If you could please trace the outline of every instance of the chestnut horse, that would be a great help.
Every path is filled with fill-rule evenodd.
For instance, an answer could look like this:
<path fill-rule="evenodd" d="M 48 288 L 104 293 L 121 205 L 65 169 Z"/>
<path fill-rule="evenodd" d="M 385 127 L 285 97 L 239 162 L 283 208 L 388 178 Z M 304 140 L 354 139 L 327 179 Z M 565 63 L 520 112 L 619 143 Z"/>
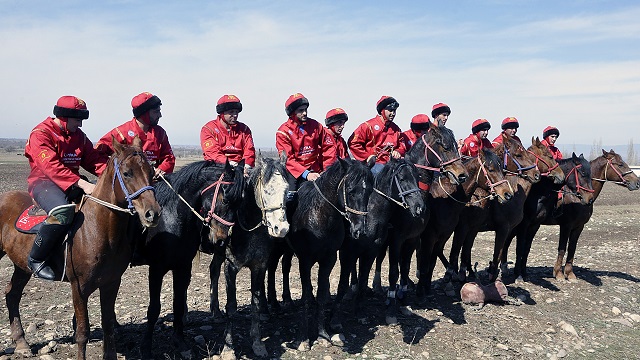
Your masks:
<path fill-rule="evenodd" d="M 108 163 L 107 167 L 98 179 L 95 189 L 90 197 L 85 197 L 79 206 L 67 241 L 53 251 L 50 262 L 55 272 L 59 274 L 66 273 L 66 281 L 70 281 L 76 324 L 77 359 L 86 359 L 86 347 L 90 330 L 87 305 L 88 298 L 95 290 L 100 289 L 103 338 L 103 359 L 117 359 L 114 331 L 115 316 L 114 305 L 121 281 L 121 277 L 128 265 L 132 254 L 132 237 L 129 230 L 140 225 L 132 215 L 137 214 L 140 222 L 145 228 L 157 225 L 161 209 L 154 196 L 151 185 L 153 169 L 141 148 L 140 141 L 136 140 L 131 147 L 113 142 L 114 153 Z M 29 193 L 21 191 L 12 191 L 0 195 L 0 218 L 2 222 L 0 257 L 7 254 L 14 265 L 13 275 L 5 290 L 11 330 L 11 337 L 16 345 L 16 351 L 29 351 L 30 347 L 26 340 L 20 317 L 19 304 L 25 287 L 32 275 L 27 266 L 27 260 L 35 235 L 20 233 L 14 227 L 16 220 L 24 210 L 33 203 Z"/>

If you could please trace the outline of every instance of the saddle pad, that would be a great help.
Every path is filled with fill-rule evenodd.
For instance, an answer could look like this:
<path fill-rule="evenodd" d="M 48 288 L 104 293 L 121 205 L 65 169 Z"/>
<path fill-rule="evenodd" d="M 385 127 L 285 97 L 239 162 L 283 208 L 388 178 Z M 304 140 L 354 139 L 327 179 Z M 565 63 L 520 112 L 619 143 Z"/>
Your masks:
<path fill-rule="evenodd" d="M 40 228 L 42 224 L 48 216 L 45 212 L 39 211 L 38 212 L 39 208 L 32 204 L 29 208 L 25 209 L 21 215 L 18 218 L 15 224 L 15 228 L 20 232 L 30 234 L 36 234 Z"/>

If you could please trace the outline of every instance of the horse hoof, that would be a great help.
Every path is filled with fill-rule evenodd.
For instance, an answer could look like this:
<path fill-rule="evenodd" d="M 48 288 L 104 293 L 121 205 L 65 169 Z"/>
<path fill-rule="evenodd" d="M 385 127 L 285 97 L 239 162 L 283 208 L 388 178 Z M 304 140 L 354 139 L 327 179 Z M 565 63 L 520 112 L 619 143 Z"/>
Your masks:
<path fill-rule="evenodd" d="M 257 357 L 267 357 L 268 355 L 268 351 L 267 353 L 266 347 L 262 341 L 257 340 L 253 342 L 252 348 L 253 352 L 256 356 Z"/>
<path fill-rule="evenodd" d="M 397 317 L 395 316 L 389 316 L 389 315 L 385 317 L 385 322 L 386 320 L 387 325 L 396 325 L 398 324 Z"/>
<path fill-rule="evenodd" d="M 235 355 L 235 353 L 233 349 L 225 345 L 223 350 L 220 355 L 220 359 L 223 360 L 235 360 L 237 359 Z"/>
<path fill-rule="evenodd" d="M 340 333 L 337 333 L 332 336 L 330 340 L 332 345 L 340 347 L 344 347 L 344 343 L 345 339 L 344 335 Z"/>
<path fill-rule="evenodd" d="M 520 275 L 515 279 L 515 283 L 517 284 L 521 284 L 525 282 L 525 281 L 522 275 Z"/>
<path fill-rule="evenodd" d="M 310 348 L 309 340 L 305 340 L 300 343 L 297 349 L 298 351 L 302 352 L 306 352 L 310 351 L 311 347 Z"/>

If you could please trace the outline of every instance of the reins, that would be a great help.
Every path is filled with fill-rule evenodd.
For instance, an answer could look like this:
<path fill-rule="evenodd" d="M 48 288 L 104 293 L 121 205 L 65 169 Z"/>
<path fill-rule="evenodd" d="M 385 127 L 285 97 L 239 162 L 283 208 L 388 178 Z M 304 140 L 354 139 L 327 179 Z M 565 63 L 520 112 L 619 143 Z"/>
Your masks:
<path fill-rule="evenodd" d="M 338 185 L 338 190 L 342 184 L 343 192 L 342 190 L 344 201 L 345 211 L 342 211 L 335 206 L 330 200 L 328 200 L 316 183 L 316 181 L 312 181 L 315 188 L 318 192 L 321 197 L 338 212 L 350 223 L 352 222 L 348 217 L 348 212 L 358 215 L 366 216 L 368 213 L 368 211 L 361 211 L 354 209 L 350 208 L 347 203 L 346 190 L 345 180 L 347 176 L 346 174 L 340 181 Z"/>
<path fill-rule="evenodd" d="M 425 135 L 422 135 L 421 139 L 425 146 L 424 155 L 427 165 L 415 164 L 414 165 L 419 168 L 433 171 L 437 172 L 446 173 L 445 167 L 459 160 L 462 160 L 460 156 L 444 162 L 437 152 L 429 145 L 425 139 Z M 439 168 L 428 166 L 430 164 L 428 158 L 428 151 L 431 151 L 436 157 L 440 161 Z"/>
<path fill-rule="evenodd" d="M 397 174 L 401 168 L 409 165 L 404 163 L 393 170 L 391 182 L 390 187 L 395 184 L 398 191 L 398 195 L 401 200 L 401 202 L 397 200 L 386 194 L 380 190 L 374 187 L 373 190 L 374 191 L 389 200 L 405 209 L 409 209 L 409 205 L 406 202 L 405 196 L 415 192 L 421 191 L 418 187 L 404 191 L 402 189 L 400 183 L 398 179 Z"/>
<path fill-rule="evenodd" d="M 543 158 L 532 151 L 527 149 L 527 151 L 531 154 L 536 157 L 536 161 L 535 165 L 536 167 L 538 166 L 538 162 L 542 162 L 547 168 L 548 169 L 546 172 L 542 173 L 541 172 L 541 176 L 549 176 L 552 171 L 559 167 L 559 165 L 556 161 L 556 163 L 554 166 L 550 166 Z"/>
<path fill-rule="evenodd" d="M 527 175 L 523 172 L 537 167 L 537 163 L 527 167 L 522 167 L 520 163 L 516 159 L 515 157 L 510 154 L 509 150 L 505 144 L 503 144 L 504 153 L 503 156 L 503 172 L 507 175 L 516 175 L 531 181 Z M 510 158 L 517 167 L 517 172 L 512 171 L 508 169 L 508 158 Z"/>
<path fill-rule="evenodd" d="M 481 161 L 479 157 L 476 157 L 480 166 L 476 174 L 476 183 L 479 184 L 480 169 L 484 175 L 486 180 L 486 185 L 490 188 L 489 196 L 481 197 L 477 200 L 464 202 L 457 199 L 450 193 L 446 189 L 443 185 L 441 181 L 442 177 L 438 177 L 438 183 L 448 197 L 458 203 L 463 204 L 467 206 L 483 201 L 486 199 L 492 200 L 499 196 L 495 190 L 495 187 L 505 182 L 506 182 L 512 193 L 513 189 L 509 181 L 506 179 L 501 180 L 495 183 L 492 183 L 488 176 L 488 172 L 485 166 L 485 162 Z"/>
<path fill-rule="evenodd" d="M 578 191 L 582 191 L 590 193 L 594 193 L 595 190 L 587 188 L 581 185 L 579 180 L 578 169 L 582 168 L 582 164 L 573 167 L 571 171 L 565 176 L 565 184 L 573 172 L 576 183 L 576 192 L 568 191 L 564 189 L 569 189 L 567 184 L 564 185 L 561 190 L 557 191 L 564 194 L 568 194 L 573 195 L 582 200 L 582 195 Z"/>

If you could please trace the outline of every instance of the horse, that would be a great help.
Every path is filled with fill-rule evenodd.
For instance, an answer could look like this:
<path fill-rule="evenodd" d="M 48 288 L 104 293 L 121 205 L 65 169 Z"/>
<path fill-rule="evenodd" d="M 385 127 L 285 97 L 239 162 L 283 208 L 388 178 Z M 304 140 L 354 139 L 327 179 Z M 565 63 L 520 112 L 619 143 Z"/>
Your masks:
<path fill-rule="evenodd" d="M 298 192 L 298 205 L 293 214 L 288 239 L 289 244 L 298 258 L 302 290 L 302 307 L 299 332 L 299 351 L 306 351 L 310 350 L 309 321 L 314 300 L 311 278 L 311 267 L 318 262 L 317 291 L 317 308 L 313 315 L 317 318 L 318 336 L 332 341 L 325 327 L 325 309 L 330 299 L 329 277 L 337 259 L 337 251 L 341 247 L 346 233 L 356 240 L 366 232 L 367 203 L 373 190 L 373 176 L 369 168 L 362 162 L 349 159 L 338 159 L 335 163 L 328 167 L 317 180 L 303 183 Z"/>
<path fill-rule="evenodd" d="M 282 156 L 278 159 L 264 158 L 258 154 L 255 166 L 247 182 L 237 214 L 230 241 L 225 247 L 218 247 L 213 256 L 210 266 L 210 309 L 215 319 L 221 319 L 223 315 L 219 308 L 218 293 L 218 283 L 221 265 L 225 262 L 225 274 L 227 298 L 226 308 L 227 318 L 227 328 L 225 332 L 225 342 L 223 353 L 230 355 L 233 351 L 233 329 L 237 311 L 236 288 L 236 276 L 241 268 L 248 267 L 251 271 L 251 328 L 252 348 L 255 355 L 264 358 L 268 353 L 262 339 L 260 328 L 260 312 L 267 312 L 264 288 L 265 273 L 276 239 L 284 238 L 290 227 L 286 217 L 286 205 L 285 198 L 288 188 L 286 168 L 286 157 Z"/>
<path fill-rule="evenodd" d="M 495 231 L 493 255 L 488 267 L 489 279 L 493 281 L 500 278 L 500 269 L 498 265 L 505 242 L 512 229 L 516 227 L 522 219 L 524 202 L 533 184 L 540 181 L 540 172 L 536 164 L 536 157 L 525 149 L 520 142 L 503 133 L 501 143 L 494 148 L 494 152 L 503 160 L 503 169 L 505 176 L 514 192 L 514 196 L 507 202 L 502 204 L 494 200 L 483 200 L 465 208 L 461 215 L 455 230 L 450 259 L 451 264 L 457 263 L 458 250 L 462 247 L 462 265 L 460 269 L 461 277 L 465 277 L 468 270 L 471 274 L 471 249 L 477 233 L 481 231 Z M 474 198 L 481 199 L 486 198 L 489 194 L 482 189 L 477 188 L 474 194 Z"/>
<path fill-rule="evenodd" d="M 637 176 L 622 159 L 619 155 L 612 150 L 608 151 L 602 150 L 602 155 L 588 162 L 581 156 L 577 159 L 574 153 L 571 159 L 558 161 L 561 165 L 567 168 L 566 188 L 556 190 L 565 193 L 560 201 L 554 192 L 550 192 L 546 201 L 542 201 L 534 220 L 523 233 L 518 232 L 518 249 L 521 245 L 523 250 L 517 250 L 521 263 L 515 266 L 520 271 L 519 275 L 526 279 L 526 264 L 532 241 L 541 224 L 548 225 L 560 225 L 560 233 L 557 259 L 554 265 L 553 276 L 558 280 L 575 280 L 576 276 L 573 270 L 573 261 L 578 240 L 593 211 L 593 203 L 602 191 L 605 182 L 612 182 L 620 186 L 626 187 L 630 192 L 640 189 L 640 182 Z M 565 253 L 567 256 L 563 271 L 562 265 Z M 525 237 L 522 241 L 519 236 Z"/>
<path fill-rule="evenodd" d="M 456 185 L 447 178 L 439 176 L 432 189 L 446 193 L 446 197 L 430 195 L 428 204 L 431 211 L 431 216 L 427 225 L 421 235 L 420 262 L 420 278 L 418 284 L 425 292 L 429 292 L 431 285 L 431 281 L 437 258 L 442 254 L 447 241 L 454 231 L 461 213 L 469 203 L 476 189 L 480 188 L 487 192 L 489 199 L 497 198 L 498 202 L 502 204 L 510 200 L 514 194 L 510 184 L 505 178 L 502 169 L 502 165 L 497 155 L 489 149 L 481 149 L 476 157 L 469 157 L 462 162 L 470 176 L 465 183 Z M 448 275 L 455 270 L 444 260 Z"/>
<path fill-rule="evenodd" d="M 395 212 L 390 220 L 393 230 L 389 234 L 387 241 L 389 252 L 389 267 L 386 316 L 386 323 L 391 324 L 397 323 L 397 314 L 399 302 L 404 302 L 409 283 L 409 271 L 413 254 L 420 245 L 420 236 L 428 222 L 430 214 L 427 205 L 426 210 L 418 217 L 409 216 L 404 212 Z M 460 184 L 466 181 L 468 174 L 461 161 L 453 132 L 445 127 L 431 126 L 428 132 L 417 141 L 405 156 L 406 160 L 416 166 L 418 173 L 418 185 L 422 190 L 423 200 L 426 204 L 428 192 L 433 190 L 432 183 L 434 175 L 446 177 L 453 183 Z M 385 246 L 380 248 L 376 261 L 376 271 L 374 276 L 373 285 L 375 290 L 381 291 L 381 268 L 387 247 Z"/>
<path fill-rule="evenodd" d="M 357 312 L 366 288 L 371 268 L 381 246 L 385 244 L 389 224 L 394 217 L 406 217 L 414 219 L 420 219 L 426 210 L 423 196 L 417 182 L 417 170 L 415 166 L 403 159 L 391 159 L 375 177 L 374 188 L 367 207 L 367 229 L 366 234 L 357 239 L 347 235 L 339 251 L 340 265 L 340 278 L 335 300 L 336 304 L 336 310 L 331 320 L 331 329 L 342 329 L 342 321 L 341 302 L 349 288 L 349 279 L 351 276 L 352 290 L 356 293 L 352 296 L 353 304 L 353 314 Z M 356 263 L 359 263 L 359 271 L 356 271 Z"/>
<path fill-rule="evenodd" d="M 184 345 L 184 320 L 186 312 L 187 290 L 191 279 L 192 263 L 199 249 L 206 250 L 226 241 L 233 225 L 236 210 L 239 206 L 244 185 L 244 167 L 242 161 L 234 170 L 229 163 L 219 164 L 209 161 L 196 161 L 167 176 L 155 185 L 157 198 L 164 210 L 156 227 L 147 233 L 143 254 L 149 265 L 149 300 L 146 329 L 140 346 L 142 358 L 152 358 L 152 339 L 155 325 L 161 310 L 160 295 L 164 276 L 171 270 L 173 278 L 173 309 L 174 317 L 172 338 L 175 346 L 180 347 Z M 206 212 L 206 217 L 201 216 Z"/>
<path fill-rule="evenodd" d="M 77 345 L 77 360 L 86 359 L 86 347 L 89 337 L 88 298 L 95 290 L 100 289 L 101 319 L 103 334 L 103 359 L 117 359 L 114 329 L 115 319 L 114 307 L 122 276 L 128 265 L 132 254 L 133 238 L 130 233 L 136 220 L 132 215 L 136 214 L 140 224 L 146 228 L 157 226 L 161 209 L 153 194 L 151 183 L 153 174 L 153 169 L 142 150 L 140 140 L 136 138 L 131 147 L 113 141 L 114 153 L 111 157 L 106 168 L 98 179 L 92 196 L 85 196 L 79 205 L 67 240 L 52 252 L 50 264 L 57 274 L 65 274 L 65 281 L 70 282 L 74 309 L 75 338 Z M 24 288 L 30 279 L 31 273 L 27 266 L 27 258 L 35 235 L 18 232 L 14 226 L 16 219 L 33 203 L 29 193 L 22 191 L 12 191 L 0 195 L 0 217 L 3 221 L 0 242 L 0 257 L 7 255 L 14 265 L 14 272 L 5 290 L 11 330 L 11 337 L 16 345 L 16 352 L 32 352 L 25 338 L 19 308 Z"/>

